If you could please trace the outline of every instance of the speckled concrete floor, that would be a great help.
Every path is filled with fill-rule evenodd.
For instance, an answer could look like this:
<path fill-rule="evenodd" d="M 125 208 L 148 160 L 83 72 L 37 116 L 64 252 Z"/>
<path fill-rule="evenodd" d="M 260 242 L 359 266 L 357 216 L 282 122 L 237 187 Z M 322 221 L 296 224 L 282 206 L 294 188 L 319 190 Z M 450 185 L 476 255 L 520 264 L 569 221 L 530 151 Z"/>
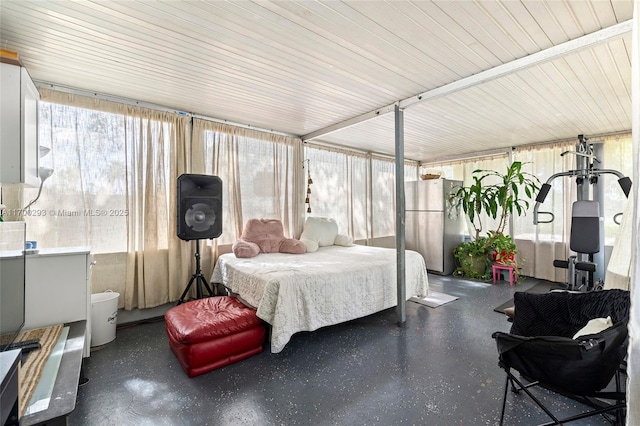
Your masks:
<path fill-rule="evenodd" d="M 243 361 L 192 379 L 188 378 L 169 349 L 163 322 L 148 323 L 118 330 L 116 339 L 91 355 L 84 366 L 90 382 L 80 388 L 77 407 L 68 420 L 69 425 L 382 425 L 494 425 L 498 423 L 505 376 L 497 364 L 497 352 L 491 335 L 492 331 L 508 331 L 510 326 L 504 315 L 494 312 L 493 308 L 511 298 L 516 290 L 525 290 L 538 282 L 530 279 L 511 288 L 505 281 L 494 285 L 429 275 L 431 289 L 461 298 L 435 309 L 408 302 L 406 327 L 397 327 L 394 308 L 344 324 L 295 335 L 280 354 L 266 352 Z M 527 398 L 510 394 L 505 425 L 530 425 L 545 422 L 549 419 Z M 576 414 L 581 404 L 540 389 L 535 392 L 560 415 Z M 609 424 L 602 418 L 598 417 L 572 423 L 576 425 Z"/>

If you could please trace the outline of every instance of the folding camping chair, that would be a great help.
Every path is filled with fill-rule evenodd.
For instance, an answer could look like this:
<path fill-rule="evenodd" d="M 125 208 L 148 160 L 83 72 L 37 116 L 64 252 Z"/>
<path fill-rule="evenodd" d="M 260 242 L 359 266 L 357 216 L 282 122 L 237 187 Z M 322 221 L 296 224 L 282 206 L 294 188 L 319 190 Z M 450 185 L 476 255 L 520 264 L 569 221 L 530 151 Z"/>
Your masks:
<path fill-rule="evenodd" d="M 515 312 L 510 333 L 496 332 L 492 336 L 496 341 L 499 354 L 499 365 L 507 374 L 499 425 L 503 424 L 509 385 L 516 394 L 523 390 L 553 421 L 544 425 L 557 425 L 566 422 L 602 414 L 617 425 L 624 425 L 626 398 L 622 382 L 627 343 L 627 326 L 630 302 L 629 292 L 624 290 L 605 290 L 587 293 L 553 292 L 542 294 L 533 294 L 518 292 L 514 294 Z M 555 415 L 529 390 L 537 384 L 553 391 L 582 402 L 591 407 L 583 413 L 560 419 Z M 585 335 L 575 339 L 571 338 L 592 319 L 610 317 L 614 325 L 598 333 Z M 605 391 L 614 378 L 616 391 Z M 524 380 L 519 379 L 512 370 L 518 371 Z"/>

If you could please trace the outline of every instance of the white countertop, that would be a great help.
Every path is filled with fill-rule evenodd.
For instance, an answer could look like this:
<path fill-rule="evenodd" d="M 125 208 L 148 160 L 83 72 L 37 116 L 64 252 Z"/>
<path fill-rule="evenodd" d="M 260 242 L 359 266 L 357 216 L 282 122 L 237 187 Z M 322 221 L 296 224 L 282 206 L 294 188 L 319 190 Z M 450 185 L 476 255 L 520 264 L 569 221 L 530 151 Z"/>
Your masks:
<path fill-rule="evenodd" d="M 90 254 L 91 250 L 89 246 L 78 246 L 74 247 L 39 248 L 36 254 L 27 251 L 26 256 L 31 257 L 57 256 L 64 255 Z M 8 250 L 0 252 L 0 258 L 4 259 L 15 258 L 21 258 L 23 254 L 21 250 Z"/>
<path fill-rule="evenodd" d="M 27 256 L 30 257 L 32 256 L 37 257 L 52 256 L 67 255 L 86 254 L 90 254 L 91 250 L 89 246 L 76 246 L 74 247 L 69 247 L 47 248 L 39 248 L 37 253 L 31 253 L 27 252 Z"/>
<path fill-rule="evenodd" d="M 4 251 L 0 251 L 0 259 L 8 259 L 21 258 L 24 256 L 23 255 L 22 251 L 18 250 L 2 250 Z"/>

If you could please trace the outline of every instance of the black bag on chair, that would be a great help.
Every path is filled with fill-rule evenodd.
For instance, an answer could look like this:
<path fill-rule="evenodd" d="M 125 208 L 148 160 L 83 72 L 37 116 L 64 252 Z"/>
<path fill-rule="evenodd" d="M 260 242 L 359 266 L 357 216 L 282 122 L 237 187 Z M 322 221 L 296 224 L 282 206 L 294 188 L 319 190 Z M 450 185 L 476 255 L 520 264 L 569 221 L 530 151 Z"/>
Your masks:
<path fill-rule="evenodd" d="M 629 291 L 620 290 L 604 290 L 604 291 L 584 293 L 556 292 L 541 294 L 516 293 L 514 297 L 515 309 L 514 321 L 510 333 L 496 332 L 491 336 L 496 340 L 499 356 L 499 364 L 507 374 L 500 424 L 503 423 L 508 389 L 510 382 L 515 392 L 522 390 L 554 420 L 553 424 L 608 412 L 616 412 L 616 421 L 621 423 L 625 406 L 625 395 L 617 376 L 626 354 L 628 333 L 627 326 L 630 303 Z M 537 383 L 551 390 L 592 405 L 593 410 L 567 419 L 558 419 L 527 389 Z M 586 325 L 590 319 L 608 317 L 612 318 L 614 325 L 598 333 L 572 338 L 575 333 Z M 603 392 L 615 376 L 617 385 L 615 392 Z M 615 401 L 611 403 L 590 404 L 594 400 L 587 397 L 595 397 Z M 524 385 L 510 370 L 515 370 L 532 384 Z"/>

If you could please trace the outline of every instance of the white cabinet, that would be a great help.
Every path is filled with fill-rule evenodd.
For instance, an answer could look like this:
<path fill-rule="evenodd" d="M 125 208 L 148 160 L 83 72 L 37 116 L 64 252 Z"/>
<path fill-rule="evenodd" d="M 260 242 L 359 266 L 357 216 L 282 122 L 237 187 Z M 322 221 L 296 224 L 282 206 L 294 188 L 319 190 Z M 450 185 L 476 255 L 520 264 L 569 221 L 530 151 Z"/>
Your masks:
<path fill-rule="evenodd" d="M 0 102 L 0 184 L 21 184 L 37 187 L 40 183 L 38 171 L 39 151 L 37 129 L 38 106 L 39 94 L 28 73 L 24 67 L 7 63 L 0 63 Z"/>
<path fill-rule="evenodd" d="M 89 247 L 73 247 L 71 248 L 41 249 L 39 253 L 26 256 L 25 270 L 25 322 L 24 329 L 30 329 L 82 320 L 86 320 L 85 357 L 89 356 L 91 337 L 91 259 Z"/>

